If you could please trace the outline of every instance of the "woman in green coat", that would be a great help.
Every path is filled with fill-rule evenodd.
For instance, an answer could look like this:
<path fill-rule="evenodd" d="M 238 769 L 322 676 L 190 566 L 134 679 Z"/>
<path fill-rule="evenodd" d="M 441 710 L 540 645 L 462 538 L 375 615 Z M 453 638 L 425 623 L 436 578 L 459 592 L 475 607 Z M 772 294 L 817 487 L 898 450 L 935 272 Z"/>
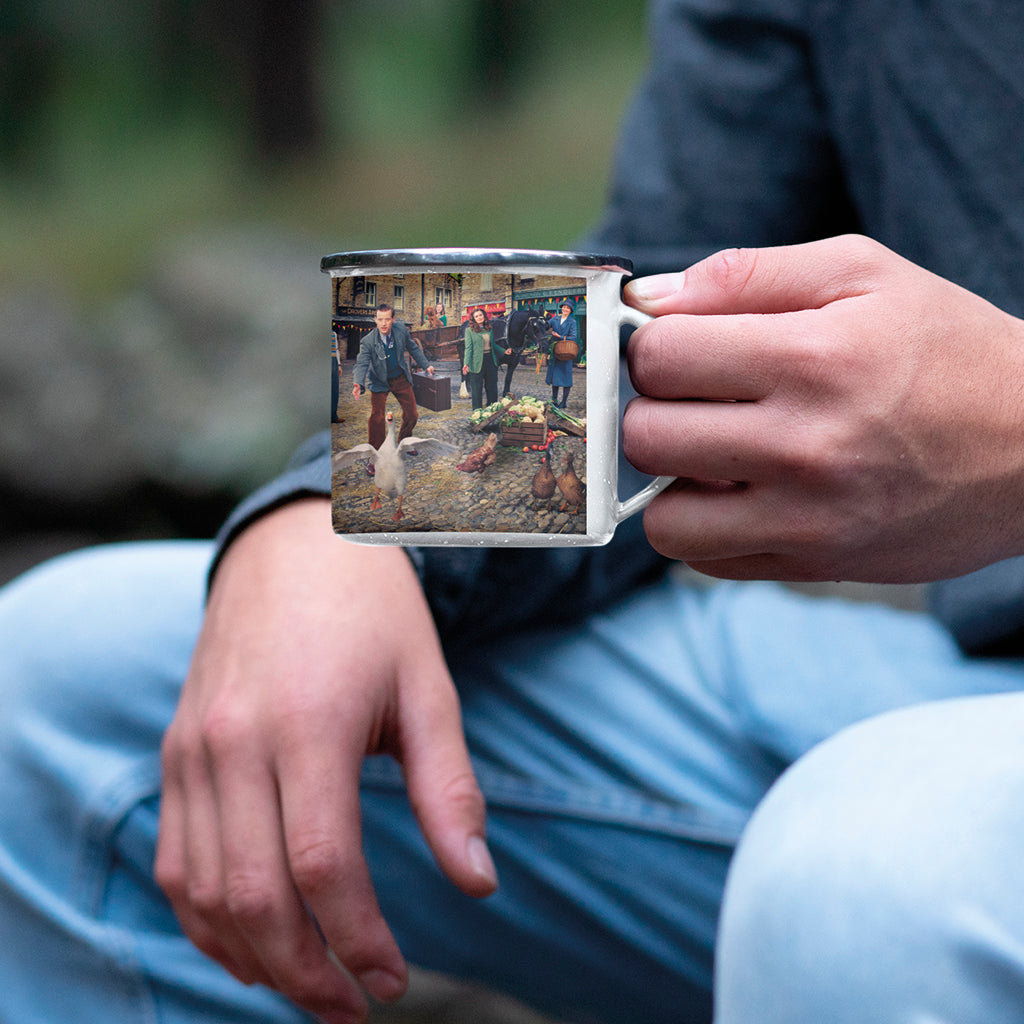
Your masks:
<path fill-rule="evenodd" d="M 469 379 L 472 405 L 473 409 L 482 408 L 485 404 L 489 405 L 497 400 L 497 372 L 501 353 L 494 344 L 494 331 L 485 311 L 481 308 L 477 308 L 472 313 L 466 328 L 463 372 Z M 482 398 L 486 392 L 486 404 Z"/>

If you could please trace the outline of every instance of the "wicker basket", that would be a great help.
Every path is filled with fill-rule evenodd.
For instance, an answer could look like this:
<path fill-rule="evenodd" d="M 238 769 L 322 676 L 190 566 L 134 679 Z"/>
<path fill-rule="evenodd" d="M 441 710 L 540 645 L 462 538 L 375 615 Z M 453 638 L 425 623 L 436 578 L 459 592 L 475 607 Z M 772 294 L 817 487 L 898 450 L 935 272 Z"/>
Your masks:
<path fill-rule="evenodd" d="M 554 343 L 552 350 L 553 357 L 560 361 L 566 361 L 575 360 L 579 351 L 579 346 L 577 342 L 571 339 L 563 338 Z"/>

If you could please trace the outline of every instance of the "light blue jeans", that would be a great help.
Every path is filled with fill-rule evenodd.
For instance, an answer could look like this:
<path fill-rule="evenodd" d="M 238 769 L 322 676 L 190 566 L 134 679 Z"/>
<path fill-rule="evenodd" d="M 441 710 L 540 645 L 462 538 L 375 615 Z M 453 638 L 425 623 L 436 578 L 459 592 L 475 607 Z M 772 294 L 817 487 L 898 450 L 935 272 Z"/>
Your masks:
<path fill-rule="evenodd" d="M 927 617 L 864 605 L 807 599 L 770 585 L 721 585 L 703 591 L 667 581 L 633 596 L 572 634 L 542 630 L 500 639 L 453 668 L 463 697 L 466 730 L 489 806 L 489 838 L 502 882 L 498 894 L 480 902 L 461 896 L 442 878 L 418 833 L 391 762 L 371 760 L 364 777 L 366 848 L 386 915 L 411 962 L 491 984 L 564 1019 L 632 1024 L 711 1021 L 713 976 L 718 1024 L 1005 1024 L 1024 1021 L 1024 664 L 967 660 Z M 0 592 L 0 1019 L 7 1024 L 282 1024 L 309 1019 L 271 991 L 240 985 L 187 942 L 151 876 L 160 788 L 159 741 L 173 710 L 201 617 L 208 544 L 171 543 L 103 547 L 47 563 Z"/>

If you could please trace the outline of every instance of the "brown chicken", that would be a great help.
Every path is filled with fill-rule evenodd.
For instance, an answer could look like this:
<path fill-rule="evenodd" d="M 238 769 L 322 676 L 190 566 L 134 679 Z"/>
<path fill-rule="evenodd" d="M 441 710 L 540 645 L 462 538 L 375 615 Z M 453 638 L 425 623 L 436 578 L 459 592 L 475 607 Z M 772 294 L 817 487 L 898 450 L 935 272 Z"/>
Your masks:
<path fill-rule="evenodd" d="M 568 506 L 572 506 L 571 515 L 577 514 L 584 500 L 585 486 L 576 473 L 574 467 L 574 455 L 570 452 L 567 458 L 565 470 L 557 479 L 557 486 L 564 499 L 560 511 L 565 511 Z"/>
<path fill-rule="evenodd" d="M 469 473 L 475 472 L 482 473 L 487 467 L 496 461 L 496 454 L 495 449 L 497 442 L 497 434 L 490 434 L 485 442 L 471 453 L 459 464 L 454 467 L 458 470 Z"/>
<path fill-rule="evenodd" d="M 550 467 L 548 456 L 542 456 L 541 465 L 531 481 L 531 493 L 534 499 L 533 508 L 537 508 L 539 502 L 544 501 L 550 502 L 556 488 L 557 481 Z"/>

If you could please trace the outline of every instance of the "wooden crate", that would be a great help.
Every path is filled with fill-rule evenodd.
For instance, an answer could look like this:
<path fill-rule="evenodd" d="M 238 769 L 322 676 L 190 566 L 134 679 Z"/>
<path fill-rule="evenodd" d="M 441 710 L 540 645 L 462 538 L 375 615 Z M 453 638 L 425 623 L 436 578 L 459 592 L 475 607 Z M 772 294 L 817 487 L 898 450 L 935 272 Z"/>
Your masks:
<path fill-rule="evenodd" d="M 451 408 L 451 385 L 449 377 L 437 375 L 432 376 L 424 372 L 418 371 L 413 373 L 413 388 L 417 404 L 433 411 L 443 411 Z"/>
<path fill-rule="evenodd" d="M 518 424 L 510 426 L 503 426 L 501 432 L 501 445 L 521 447 L 525 445 L 543 444 L 547 435 L 547 425 L 543 423 L 524 421 Z"/>

